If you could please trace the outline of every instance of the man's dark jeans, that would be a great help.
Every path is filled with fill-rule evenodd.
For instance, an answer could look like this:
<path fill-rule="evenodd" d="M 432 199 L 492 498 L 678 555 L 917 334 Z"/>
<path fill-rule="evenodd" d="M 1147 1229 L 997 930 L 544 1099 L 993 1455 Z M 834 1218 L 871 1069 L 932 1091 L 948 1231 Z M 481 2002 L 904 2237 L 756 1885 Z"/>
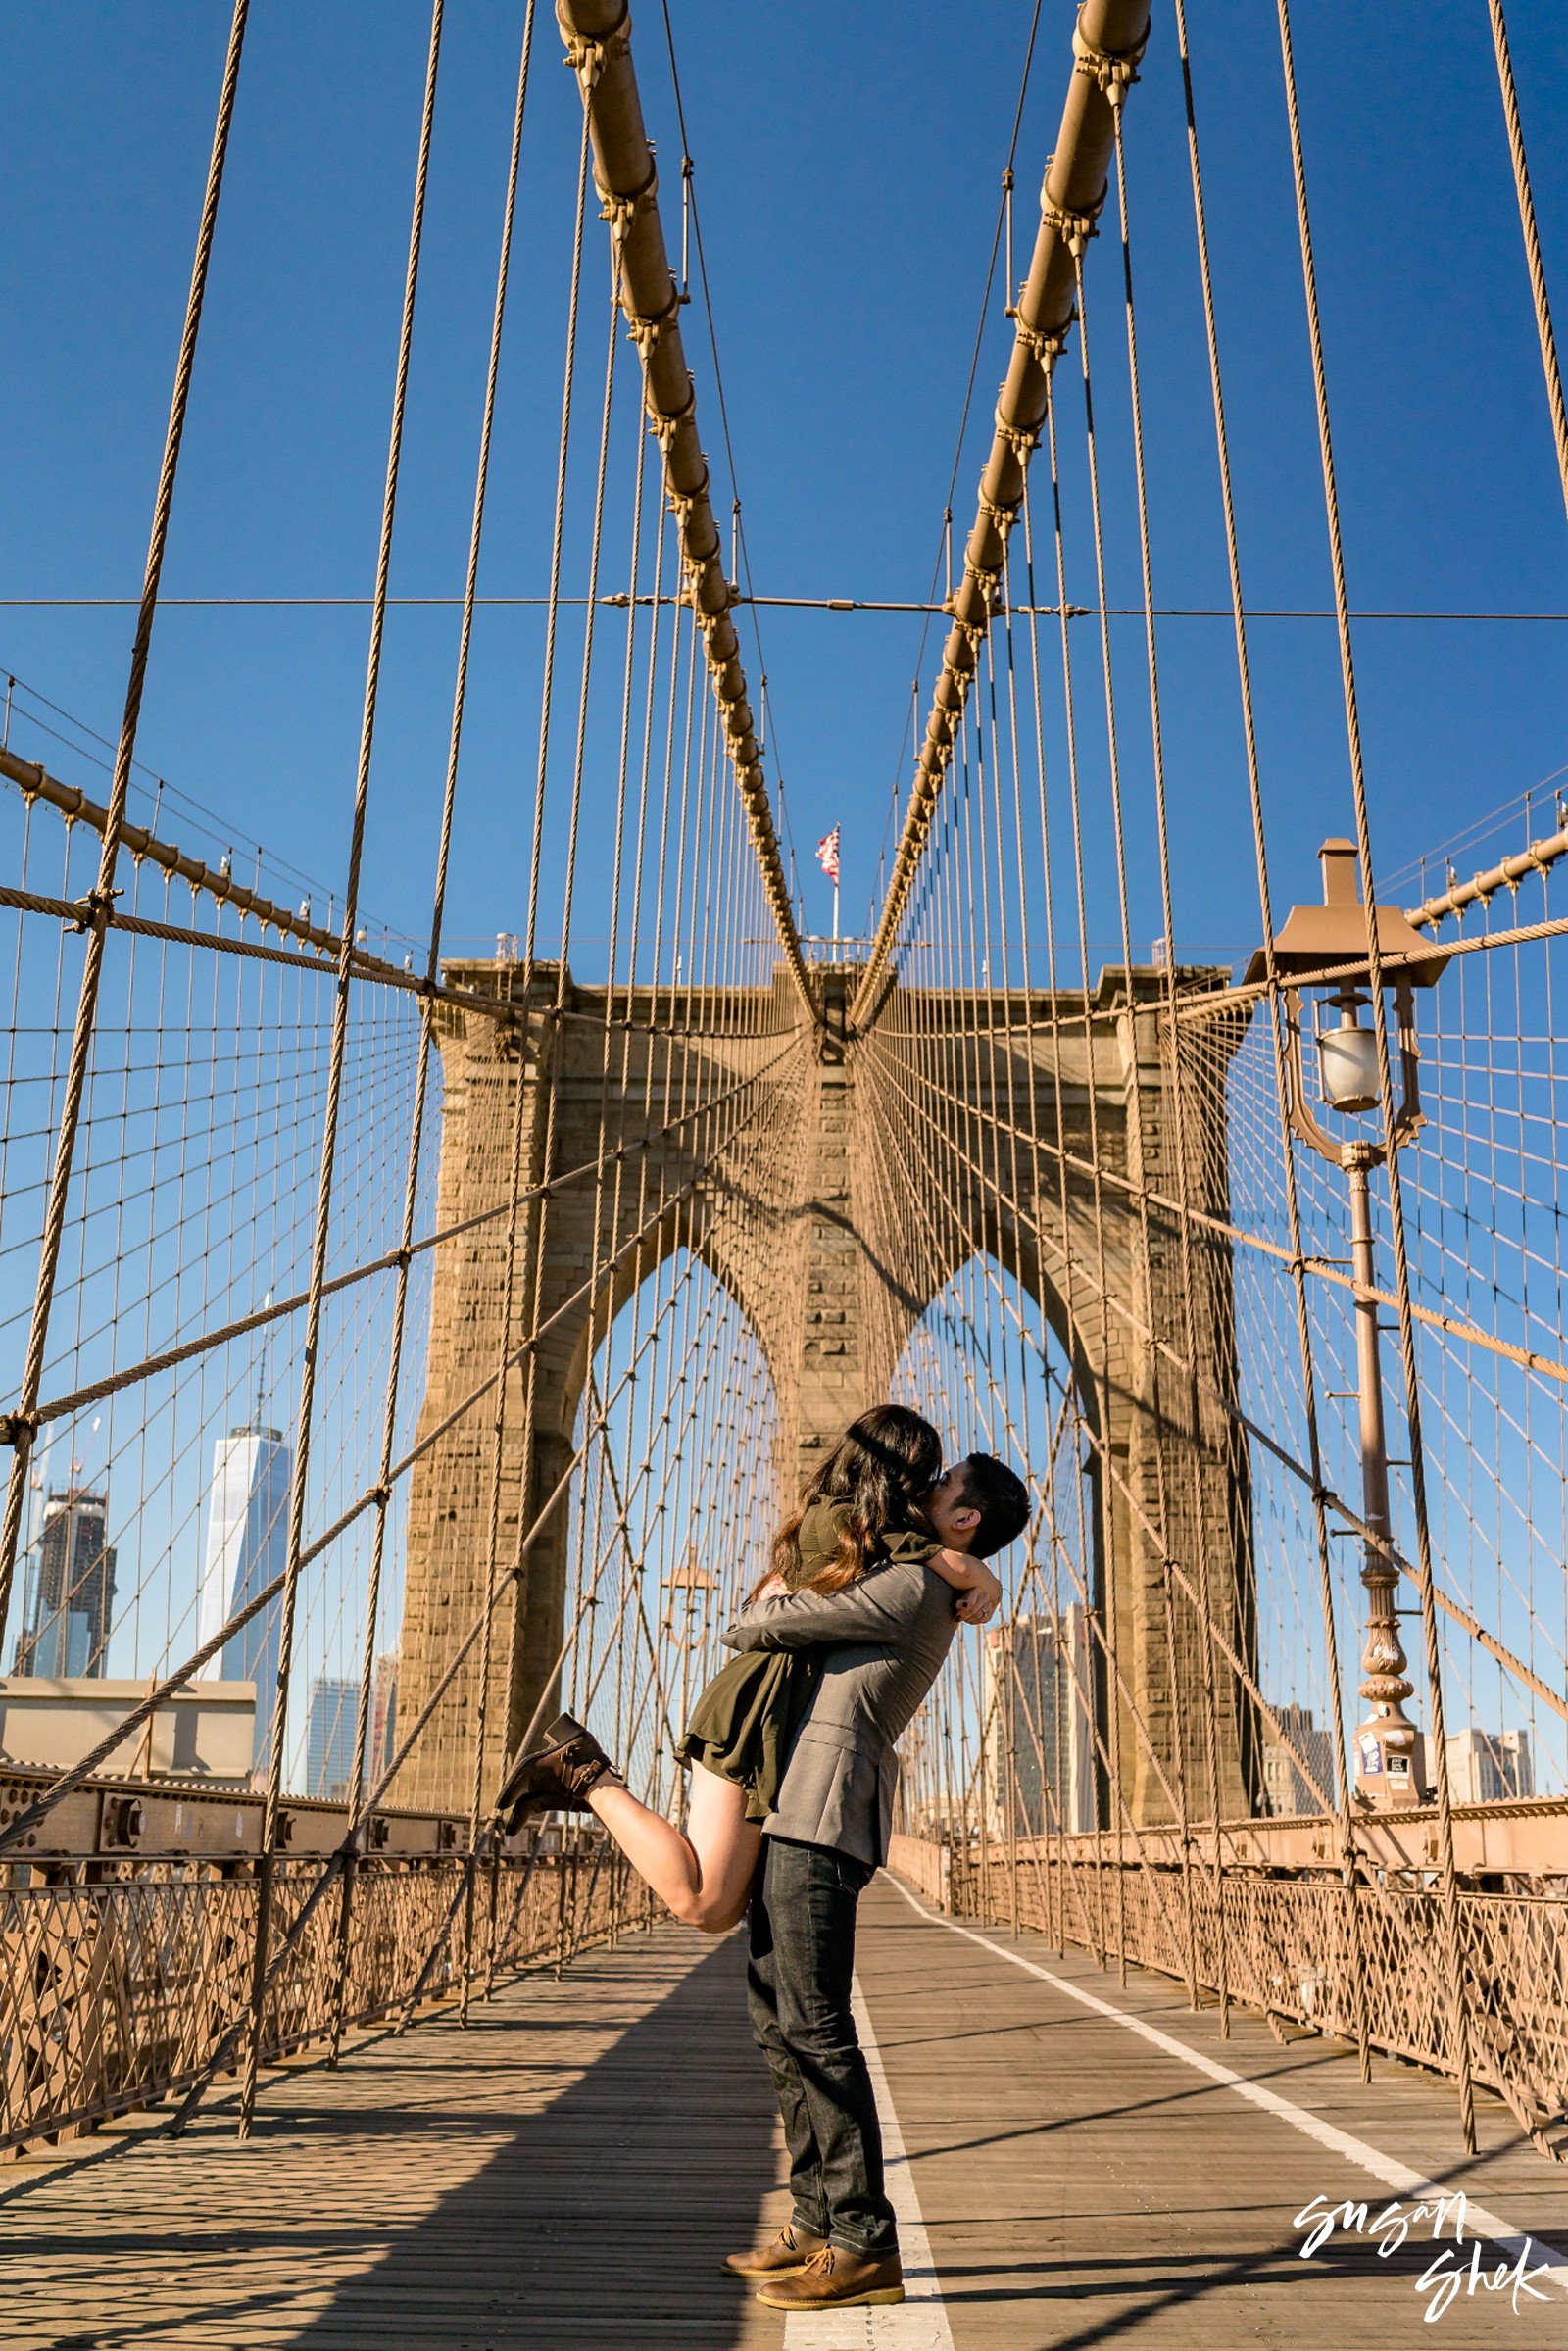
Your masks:
<path fill-rule="evenodd" d="M 897 2251 L 896 2221 L 884 2190 L 882 2140 L 872 2086 L 851 2013 L 857 1906 L 873 1867 L 831 1848 L 767 1837 L 752 1899 L 749 1995 L 752 2029 L 770 2066 L 790 2161 L 795 2223 L 845 2249 L 875 2257 Z"/>

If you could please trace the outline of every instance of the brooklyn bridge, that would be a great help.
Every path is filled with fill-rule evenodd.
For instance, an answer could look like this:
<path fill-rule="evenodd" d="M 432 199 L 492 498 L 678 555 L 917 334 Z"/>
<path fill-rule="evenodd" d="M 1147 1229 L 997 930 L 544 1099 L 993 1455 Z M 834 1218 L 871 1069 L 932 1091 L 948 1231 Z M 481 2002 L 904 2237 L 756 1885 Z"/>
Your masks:
<path fill-rule="evenodd" d="M 964 397 L 954 488 L 899 470 L 937 561 L 904 600 L 770 594 L 742 510 L 721 273 L 723 179 L 700 171 L 692 52 L 720 20 L 618 0 L 444 13 L 419 27 L 418 87 L 365 62 L 397 173 L 359 197 L 366 240 L 392 234 L 349 728 L 276 800 L 226 777 L 256 719 L 218 652 L 159 684 L 202 534 L 227 525 L 191 480 L 243 372 L 232 318 L 265 313 L 298 231 L 266 141 L 281 138 L 302 18 L 207 13 L 199 132 L 184 83 L 141 142 L 184 144 L 160 446 L 119 455 L 146 547 L 140 591 L 58 629 L 113 627 L 118 696 L 104 736 L 12 676 L 0 782 L 9 1012 L 0 1151 L 0 2172 L 16 2344 L 972 2346 L 1568 2342 L 1568 1279 L 1557 1186 L 1556 879 L 1568 801 L 1498 754 L 1455 796 L 1409 786 L 1397 750 L 1424 697 L 1538 695 L 1559 744 L 1568 428 L 1549 293 L 1563 196 L 1561 39 L 1540 11 L 1510 48 L 1502 0 L 1465 0 L 1439 337 L 1463 402 L 1494 340 L 1516 369 L 1517 429 L 1476 416 L 1468 462 L 1546 568 L 1501 560 L 1446 613 L 1422 581 L 1434 543 L 1415 494 L 1402 512 L 1400 613 L 1367 598 L 1365 548 L 1386 525 L 1359 366 L 1378 322 L 1335 315 L 1348 236 L 1342 116 L 1370 106 L 1359 32 L 1305 7 L 1087 0 L 1005 16 L 1021 80 L 971 360 L 972 312 L 914 249 L 879 255 L 909 329 L 904 360 Z M 985 1629 L 960 1627 L 901 1749 L 894 1829 L 860 1906 L 854 2014 L 883 2131 L 905 2298 L 837 2313 L 760 2303 L 721 2259 L 789 2222 L 788 2167 L 766 2069 L 751 2044 L 745 1935 L 679 1923 L 588 1810 L 519 1815 L 500 1800 L 510 1761 L 564 1708 L 657 1812 L 688 1816 L 675 1744 L 806 1482 L 863 1410 L 887 1399 L 1025 1480 L 1026 1533 L 996 1562 L 1005 1587 Z M 840 667 L 886 746 L 882 771 L 850 762 L 821 879 L 791 695 Z M 869 117 L 958 21 L 801 24 Z M 768 366 L 852 374 L 853 321 L 778 301 Z M 460 349 L 462 496 L 427 497 L 432 345 Z M 404 587 L 440 558 L 438 727 L 415 724 L 406 683 L 436 642 Z M 842 408 L 870 513 L 898 465 L 899 416 Z M 203 698 L 210 771 L 174 782 L 157 736 L 179 698 Z M 1252 583 L 1287 504 L 1307 548 L 1285 610 Z M 1408 16 L 1381 122 L 1421 86 L 1438 30 Z M 313 886 L 290 829 L 326 810 L 342 863 Z M 855 652 L 895 626 L 912 691 Z M 1263 248 L 1237 121 L 1285 241 Z M 313 655 L 280 661 L 267 701 L 309 692 Z M 1413 318 L 1433 280 L 1389 269 L 1387 299 Z"/>

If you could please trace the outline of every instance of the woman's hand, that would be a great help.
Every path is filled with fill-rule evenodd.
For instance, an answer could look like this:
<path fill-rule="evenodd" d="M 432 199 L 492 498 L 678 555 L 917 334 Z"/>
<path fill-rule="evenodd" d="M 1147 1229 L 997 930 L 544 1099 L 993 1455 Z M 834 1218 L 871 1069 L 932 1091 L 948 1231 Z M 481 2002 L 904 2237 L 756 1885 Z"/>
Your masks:
<path fill-rule="evenodd" d="M 969 1588 L 959 1592 L 955 1611 L 960 1621 L 972 1624 L 985 1624 L 997 1612 L 1003 1597 L 1003 1586 L 996 1576 L 981 1562 L 973 1561 L 972 1566 L 972 1581 Z"/>

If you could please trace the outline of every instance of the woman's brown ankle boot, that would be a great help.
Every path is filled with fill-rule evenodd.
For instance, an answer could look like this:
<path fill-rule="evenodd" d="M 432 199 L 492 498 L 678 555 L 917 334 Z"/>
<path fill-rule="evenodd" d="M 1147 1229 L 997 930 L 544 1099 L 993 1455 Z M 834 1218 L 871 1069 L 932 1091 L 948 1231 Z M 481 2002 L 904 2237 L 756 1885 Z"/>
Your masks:
<path fill-rule="evenodd" d="M 564 1714 L 548 1727 L 539 1745 L 516 1758 L 505 1777 L 495 1804 L 498 1815 L 507 1816 L 507 1833 L 512 1834 L 528 1813 L 556 1810 L 590 1812 L 587 1796 L 606 1779 L 622 1785 L 620 1773 L 590 1731 L 569 1714 Z"/>

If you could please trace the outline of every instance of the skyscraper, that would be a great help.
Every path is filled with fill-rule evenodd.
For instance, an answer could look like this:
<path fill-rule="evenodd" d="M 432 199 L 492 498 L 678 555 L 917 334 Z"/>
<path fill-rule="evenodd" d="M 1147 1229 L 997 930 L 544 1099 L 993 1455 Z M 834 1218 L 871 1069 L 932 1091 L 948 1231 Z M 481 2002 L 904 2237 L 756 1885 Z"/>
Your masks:
<path fill-rule="evenodd" d="M 395 1648 L 376 1657 L 373 1673 L 368 1766 L 369 1785 L 373 1787 L 389 1765 L 396 1750 L 397 1695 L 400 1652 Z"/>
<path fill-rule="evenodd" d="M 1531 1798 L 1534 1793 L 1533 1769 L 1528 1731 L 1520 1730 L 1490 1732 L 1468 1729 L 1446 1737 L 1446 1747 L 1451 1797 L 1454 1802 L 1470 1804 Z"/>
<path fill-rule="evenodd" d="M 236 1429 L 215 1445 L 206 1557 L 200 1589 L 199 1640 L 205 1644 L 224 1623 L 284 1571 L 291 1455 L 279 1430 L 256 1425 Z M 221 1678 L 256 1683 L 257 1769 L 267 1765 L 270 1748 L 270 1719 L 278 1666 L 281 1602 L 280 1593 L 225 1642 L 221 1655 Z"/>
<path fill-rule="evenodd" d="M 311 1685 L 307 1728 L 307 1795 L 330 1801 L 342 1801 L 348 1796 L 353 1761 L 361 1682 L 318 1677 Z"/>
<path fill-rule="evenodd" d="M 1276 1817 L 1300 1817 L 1320 1814 L 1321 1807 L 1301 1768 L 1303 1762 L 1331 1803 L 1337 1790 L 1333 1731 L 1316 1726 L 1314 1710 L 1297 1703 L 1282 1703 L 1273 1709 L 1286 1743 L 1270 1740 L 1263 1745 L 1264 1801 L 1267 1812 Z"/>
<path fill-rule="evenodd" d="M 24 1677 L 105 1677 L 115 1596 L 117 1549 L 107 1540 L 107 1494 L 74 1487 L 47 1494 L 43 1524 L 28 1560 L 23 1622 L 13 1671 Z"/>
<path fill-rule="evenodd" d="M 994 1834 L 1032 1837 L 1052 1833 L 1082 1834 L 1097 1826 L 1093 1740 L 1085 1701 L 1092 1689 L 1087 1623 L 1082 1604 L 1073 1602 L 1056 1613 L 1046 1611 L 994 1628 L 986 1637 L 987 1757 L 991 1823 Z"/>

